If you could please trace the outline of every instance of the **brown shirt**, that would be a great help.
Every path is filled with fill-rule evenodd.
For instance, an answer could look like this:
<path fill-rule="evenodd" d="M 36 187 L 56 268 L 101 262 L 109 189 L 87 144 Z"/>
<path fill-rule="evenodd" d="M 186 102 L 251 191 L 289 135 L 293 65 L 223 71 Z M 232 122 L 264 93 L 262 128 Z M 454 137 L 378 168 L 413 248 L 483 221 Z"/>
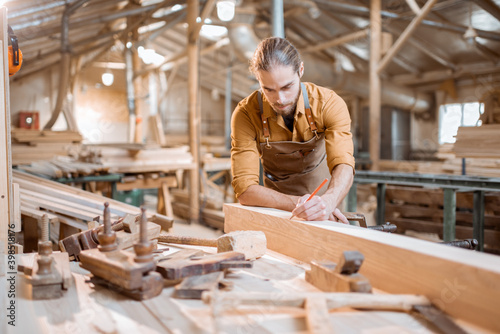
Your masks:
<path fill-rule="evenodd" d="M 259 169 L 260 143 L 265 142 L 262 128 L 262 124 L 257 96 L 257 90 L 249 96 L 240 102 L 233 113 L 231 123 L 231 137 L 232 141 L 231 156 L 231 167 L 233 178 L 232 184 L 237 198 L 251 185 L 259 185 Z M 325 132 L 327 159 L 328 166 L 331 174 L 334 167 L 340 164 L 348 164 L 354 168 L 353 145 L 350 129 L 351 122 L 348 110 L 344 100 L 333 91 L 310 83 L 304 83 L 307 91 L 311 110 L 319 132 Z M 311 139 L 314 135 L 309 126 L 306 118 L 302 92 L 298 101 L 295 115 L 293 133 L 287 128 L 282 117 L 277 115 L 263 95 L 263 104 L 264 116 L 268 118 L 270 133 L 270 142 L 277 141 L 290 141 L 303 142 Z"/>

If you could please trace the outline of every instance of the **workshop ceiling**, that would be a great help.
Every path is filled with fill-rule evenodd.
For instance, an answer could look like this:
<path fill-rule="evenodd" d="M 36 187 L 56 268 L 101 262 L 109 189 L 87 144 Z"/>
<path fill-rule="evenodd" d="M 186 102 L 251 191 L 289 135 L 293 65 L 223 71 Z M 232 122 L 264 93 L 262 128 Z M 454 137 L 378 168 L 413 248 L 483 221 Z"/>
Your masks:
<path fill-rule="evenodd" d="M 142 65 L 141 75 L 149 70 L 165 73 L 165 78 L 183 80 L 187 79 L 186 50 L 187 38 L 186 1 L 64 0 L 11 0 L 4 3 L 8 10 L 8 23 L 17 35 L 24 57 L 23 68 L 12 80 L 18 80 L 60 64 L 64 11 L 74 10 L 69 17 L 68 41 L 74 68 L 91 67 L 108 67 L 124 70 L 123 51 L 128 40 L 135 40 L 133 48 L 153 49 L 164 58 L 161 65 Z M 500 0 L 442 0 L 436 2 L 429 13 L 381 73 L 384 80 L 423 90 L 431 90 L 448 79 L 454 79 L 457 85 L 479 81 L 500 82 Z M 369 32 L 370 0 L 335 1 L 331 0 L 288 0 L 284 2 L 285 35 L 302 51 L 314 48 L 311 53 L 346 71 L 357 72 L 367 76 L 369 65 Z M 256 83 L 248 71 L 247 62 L 242 58 L 237 41 L 224 34 L 210 38 L 202 35 L 200 39 L 200 84 L 204 87 L 224 91 L 228 66 L 232 68 L 233 82 L 233 98 L 238 101 L 256 88 Z M 237 12 L 248 13 L 228 23 L 218 20 L 213 0 L 200 1 L 200 13 L 208 3 L 214 9 L 209 11 L 210 25 L 222 26 L 232 29 L 240 24 L 251 26 L 254 37 L 263 38 L 270 36 L 272 29 L 272 1 L 237 0 Z M 429 0 L 383 0 L 382 5 L 382 25 L 384 45 L 389 46 L 395 42 L 414 18 L 419 9 L 409 5 L 416 4 L 421 10 Z M 347 42 L 339 44 L 334 41 L 347 35 Z"/>

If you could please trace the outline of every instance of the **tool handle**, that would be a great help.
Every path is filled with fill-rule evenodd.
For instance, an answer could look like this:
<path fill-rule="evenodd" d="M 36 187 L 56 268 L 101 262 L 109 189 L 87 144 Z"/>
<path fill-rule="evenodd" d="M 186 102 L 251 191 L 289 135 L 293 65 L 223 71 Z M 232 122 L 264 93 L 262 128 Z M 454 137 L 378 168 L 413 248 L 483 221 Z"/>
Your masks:
<path fill-rule="evenodd" d="M 366 220 L 364 214 L 362 214 L 354 212 L 343 212 L 344 216 L 350 221 L 355 221 L 359 222 L 360 227 L 367 227 Z"/>
<path fill-rule="evenodd" d="M 425 296 L 404 294 L 397 295 L 385 294 L 359 293 L 276 293 L 272 294 L 256 292 L 237 292 L 231 291 L 222 293 L 204 292 L 202 298 L 205 303 L 212 303 L 221 305 L 225 301 L 229 305 L 265 305 L 295 307 L 304 307 L 304 302 L 307 297 L 316 298 L 320 297 L 325 298 L 329 309 L 334 309 L 344 307 L 348 307 L 364 309 L 410 311 L 416 305 L 430 305 L 429 301 Z"/>
<path fill-rule="evenodd" d="M 171 243 L 176 244 L 180 244 L 193 245 L 202 246 L 217 247 L 217 239 L 211 239 L 191 237 L 171 235 L 172 234 L 161 234 L 158 238 L 158 242 Z"/>

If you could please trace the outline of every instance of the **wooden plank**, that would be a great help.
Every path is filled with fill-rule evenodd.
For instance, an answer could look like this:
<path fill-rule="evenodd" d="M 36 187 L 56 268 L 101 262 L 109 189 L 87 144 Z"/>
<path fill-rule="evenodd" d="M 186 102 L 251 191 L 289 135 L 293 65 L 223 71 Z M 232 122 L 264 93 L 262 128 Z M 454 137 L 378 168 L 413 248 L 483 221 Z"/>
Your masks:
<path fill-rule="evenodd" d="M 369 279 L 373 287 L 392 293 L 410 293 L 426 295 L 438 308 L 453 316 L 494 331 L 500 331 L 500 309 L 497 304 L 500 299 L 500 289 L 492 289 L 500 280 L 500 257 L 446 246 L 399 235 L 381 233 L 357 227 L 330 222 L 317 222 L 289 221 L 289 212 L 274 209 L 250 207 L 246 207 L 236 204 L 225 204 L 225 232 L 240 230 L 262 230 L 266 235 L 268 248 L 306 262 L 320 258 L 327 260 L 336 261 L 344 250 L 358 250 L 366 257 L 360 272 Z"/>
<path fill-rule="evenodd" d="M 15 182 L 19 183 L 21 188 L 34 191 L 64 200 L 69 200 L 72 202 L 81 204 L 102 211 L 104 207 L 104 202 L 110 202 L 110 213 L 122 216 L 129 214 L 140 214 L 140 209 L 134 206 L 82 190 L 77 188 L 62 184 L 25 173 L 14 171 L 14 178 Z M 147 214 L 149 220 L 161 225 L 163 229 L 167 230 L 172 227 L 173 219 L 167 216 L 148 211 Z"/>
<path fill-rule="evenodd" d="M 315 297 L 306 297 L 305 303 L 306 315 L 306 319 L 308 326 L 309 332 L 312 334 L 324 334 L 335 333 L 335 330 L 330 321 L 328 311 L 327 303 L 325 298 L 320 296 Z"/>
<path fill-rule="evenodd" d="M 13 197 L 13 221 L 15 226 L 13 230 L 15 232 L 20 232 L 21 230 L 21 205 L 20 192 L 20 188 L 18 183 L 13 183 L 12 191 Z"/>
<path fill-rule="evenodd" d="M 64 185 L 56 182 L 45 180 L 54 184 L 54 187 L 43 184 L 43 182 L 38 183 L 33 181 L 29 181 L 19 178 L 15 174 L 14 178 L 20 185 L 22 190 L 23 189 L 29 190 L 55 198 L 63 200 L 69 200 L 74 203 L 83 205 L 103 211 L 104 207 L 104 202 L 110 202 L 110 209 L 111 213 L 119 215 L 124 214 L 139 214 L 139 208 L 101 196 L 73 187 Z M 59 190 L 59 186 L 63 186 Z"/>
<path fill-rule="evenodd" d="M 73 210 L 76 212 L 81 212 L 82 214 L 89 215 L 94 217 L 98 216 L 102 216 L 103 212 L 97 208 L 89 207 L 85 205 L 79 204 L 67 199 L 56 198 L 43 194 L 37 193 L 39 192 L 23 189 L 21 189 L 21 194 L 23 201 L 31 201 L 37 205 L 37 206 L 44 207 L 48 204 L 50 206 L 54 207 L 58 207 L 69 210 L 69 211 Z M 111 218 L 116 219 L 119 215 L 111 212 Z M 54 211 L 64 213 L 64 212 L 53 209 Z"/>
<path fill-rule="evenodd" d="M 27 206 L 22 203 L 21 208 L 21 212 L 22 216 L 25 216 L 40 220 L 45 213 L 48 217 L 50 222 L 58 222 L 58 217 L 54 214 L 50 212 L 45 211 L 32 208 Z"/>
<path fill-rule="evenodd" d="M 7 43 L 8 39 L 7 34 L 7 9 L 3 6 L 0 10 L 0 68 L 0 160 L 0 213 L 0 246 L 2 250 L 7 251 L 8 245 L 8 227 L 12 221 L 13 208 L 12 207 L 12 173 L 10 149 L 10 113 L 8 63 Z M 3 264 L 0 268 L 0 277 L 4 272 Z"/>
<path fill-rule="evenodd" d="M 24 199 L 35 202 L 40 207 L 50 210 L 73 217 L 87 221 L 91 221 L 97 216 L 103 215 L 96 212 L 93 213 L 85 210 L 76 208 L 73 206 L 67 206 L 66 204 L 72 202 L 66 201 L 60 203 L 54 202 L 50 200 L 44 200 L 28 194 L 23 190 L 21 190 L 21 194 Z M 58 200 L 59 202 L 64 200 Z"/>
<path fill-rule="evenodd" d="M 174 216 L 171 199 L 171 195 L 169 190 L 169 186 L 166 182 L 162 182 L 158 190 L 158 195 L 157 200 L 158 198 L 157 210 L 160 214 L 164 214 L 168 216 L 173 217 Z"/>

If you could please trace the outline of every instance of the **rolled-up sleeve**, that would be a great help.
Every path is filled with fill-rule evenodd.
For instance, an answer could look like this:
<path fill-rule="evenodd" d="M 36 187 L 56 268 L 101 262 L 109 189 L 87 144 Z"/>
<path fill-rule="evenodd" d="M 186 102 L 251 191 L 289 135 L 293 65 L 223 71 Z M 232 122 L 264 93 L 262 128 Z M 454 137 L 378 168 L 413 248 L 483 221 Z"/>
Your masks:
<path fill-rule="evenodd" d="M 232 184 L 236 197 L 239 197 L 250 185 L 259 185 L 259 153 L 257 147 L 257 132 L 247 111 L 239 105 L 235 110 L 232 116 L 231 123 L 231 169 L 233 177 Z"/>
<path fill-rule="evenodd" d="M 343 99 L 336 94 L 334 92 L 331 97 L 327 100 L 323 107 L 323 120 L 325 127 L 326 148 L 327 156 L 327 163 L 331 173 L 335 167 L 340 164 L 346 164 L 351 166 L 354 171 L 355 165 L 355 160 L 353 154 L 353 144 L 352 135 L 350 129 L 351 125 L 351 121 L 347 106 Z"/>

